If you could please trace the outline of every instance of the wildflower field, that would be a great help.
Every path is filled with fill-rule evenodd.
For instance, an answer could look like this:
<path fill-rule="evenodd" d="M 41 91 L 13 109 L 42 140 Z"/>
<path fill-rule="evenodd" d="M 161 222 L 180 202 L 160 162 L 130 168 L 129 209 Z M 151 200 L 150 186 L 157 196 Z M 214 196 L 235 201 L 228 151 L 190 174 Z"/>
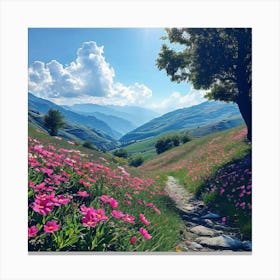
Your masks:
<path fill-rule="evenodd" d="M 128 167 L 112 154 L 89 150 L 58 137 L 52 137 L 32 129 L 29 134 L 28 174 L 29 178 L 28 193 L 28 239 L 29 251 L 103 251 L 132 252 L 159 251 L 163 252 L 175 251 L 180 238 L 180 231 L 184 226 L 172 200 L 165 191 L 165 186 L 167 175 L 171 175 L 178 179 L 185 187 L 196 195 L 202 198 L 209 208 L 221 214 L 223 223 L 230 223 L 240 228 L 244 238 L 251 239 L 252 185 L 251 146 L 244 141 L 246 129 L 240 127 L 231 130 L 213 134 L 190 142 L 166 152 L 147 162 L 142 166 L 137 168 Z"/>
<path fill-rule="evenodd" d="M 82 152 L 75 147 L 73 143 L 68 142 L 67 146 L 72 145 L 72 149 L 62 148 L 63 144 L 59 147 L 29 136 L 28 171 L 29 182 L 28 189 L 28 239 L 29 251 L 162 251 L 173 251 L 179 238 L 179 230 L 182 224 L 178 215 L 172 206 L 172 202 L 161 187 L 156 185 L 152 179 L 141 179 L 130 175 L 123 166 L 112 168 L 106 158 L 100 156 L 98 161 L 91 161 L 91 154 Z M 65 141 L 57 137 L 56 142 Z"/>
<path fill-rule="evenodd" d="M 224 221 L 230 222 L 239 227 L 246 238 L 251 238 L 252 200 L 252 173 L 251 150 L 251 144 L 244 141 L 247 131 L 243 126 L 226 131 L 212 134 L 202 138 L 194 140 L 182 146 L 167 152 L 156 158 L 151 160 L 141 167 L 146 174 L 148 170 L 149 177 L 153 174 L 160 174 L 163 178 L 167 175 L 171 175 L 179 179 L 182 184 L 189 190 L 198 196 L 202 198 L 209 208 L 220 212 L 224 216 Z"/>

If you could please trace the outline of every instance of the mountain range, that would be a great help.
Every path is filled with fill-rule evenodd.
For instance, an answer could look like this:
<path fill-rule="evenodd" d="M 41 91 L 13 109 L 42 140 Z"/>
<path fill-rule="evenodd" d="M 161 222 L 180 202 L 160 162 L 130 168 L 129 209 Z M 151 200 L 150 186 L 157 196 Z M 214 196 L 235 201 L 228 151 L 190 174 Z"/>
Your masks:
<path fill-rule="evenodd" d="M 54 109 L 59 110 L 67 121 L 71 123 L 86 126 L 96 130 L 101 130 L 116 139 L 120 138 L 123 135 L 134 129 L 140 125 L 150 120 L 156 116 L 158 116 L 158 114 L 148 109 L 132 106 L 117 106 L 109 105 L 109 106 L 93 104 L 79 104 L 68 106 L 58 105 L 48 100 L 40 98 L 30 93 L 28 95 L 28 108 L 32 110 L 37 111 L 44 114 L 48 112 L 49 109 Z"/>
<path fill-rule="evenodd" d="M 159 117 L 153 118 L 158 114 L 148 109 L 134 106 L 122 106 L 87 104 L 77 104 L 70 106 L 58 105 L 52 102 L 35 96 L 29 92 L 28 97 L 29 121 L 33 126 L 38 126 L 46 130 L 42 120 L 43 114 L 47 113 L 49 109 L 54 109 L 59 110 L 64 117 L 67 124 L 60 130 L 60 135 L 68 139 L 81 140 L 83 141 L 90 140 L 98 147 L 103 150 L 111 150 L 121 145 L 123 146 L 141 140 L 178 130 L 187 130 L 194 135 L 203 135 L 237 126 L 244 123 L 236 104 L 217 101 L 208 101 L 194 106 L 173 111 Z"/>
<path fill-rule="evenodd" d="M 122 143 L 129 143 L 162 134 L 170 131 L 181 130 L 181 129 L 188 130 L 200 129 L 202 127 L 206 127 L 212 124 L 219 123 L 223 121 L 227 122 L 225 129 L 239 125 L 243 123 L 238 107 L 236 104 L 217 101 L 206 101 L 206 102 L 190 107 L 176 110 L 163 115 L 148 122 L 123 136 L 118 140 Z"/>
<path fill-rule="evenodd" d="M 120 122 L 126 121 L 126 126 L 127 124 L 131 127 L 135 128 L 145 123 L 158 116 L 159 114 L 149 109 L 135 106 L 127 106 L 109 105 L 87 104 L 75 104 L 71 106 L 63 106 L 67 109 L 80 114 L 94 116 L 98 116 L 103 121 L 104 115 L 117 118 Z"/>

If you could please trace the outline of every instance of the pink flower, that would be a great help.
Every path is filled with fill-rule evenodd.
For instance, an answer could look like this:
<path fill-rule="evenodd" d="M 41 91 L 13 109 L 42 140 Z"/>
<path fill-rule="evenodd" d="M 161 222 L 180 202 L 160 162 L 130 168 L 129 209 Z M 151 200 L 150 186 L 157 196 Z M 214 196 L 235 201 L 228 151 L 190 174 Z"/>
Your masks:
<path fill-rule="evenodd" d="M 139 199 L 137 203 L 140 205 L 143 205 L 143 202 L 140 200 Z"/>
<path fill-rule="evenodd" d="M 30 185 L 30 187 L 35 189 L 39 191 L 40 190 L 44 190 L 45 188 L 45 183 L 41 183 L 37 185 L 33 185 L 35 184 L 31 182 Z"/>
<path fill-rule="evenodd" d="M 41 195 L 36 196 L 35 202 L 30 205 L 30 206 L 33 210 L 34 211 L 42 215 L 46 215 L 50 213 L 53 209 L 54 205 L 52 201 L 53 197 L 45 194 L 41 194 Z"/>
<path fill-rule="evenodd" d="M 125 203 L 129 205 L 131 205 L 131 201 L 127 200 L 125 200 Z"/>
<path fill-rule="evenodd" d="M 95 219 L 93 219 L 87 215 L 87 216 L 82 218 L 82 223 L 84 227 L 95 227 L 97 223 L 97 220 Z"/>
<path fill-rule="evenodd" d="M 122 217 L 123 221 L 130 223 L 133 223 L 134 225 L 135 221 L 135 217 L 131 215 L 127 214 L 126 214 Z"/>
<path fill-rule="evenodd" d="M 28 228 L 28 237 L 32 237 L 36 236 L 36 235 L 38 232 L 39 231 L 37 227 L 35 226 L 30 226 L 32 227 Z"/>
<path fill-rule="evenodd" d="M 94 208 L 90 207 L 86 207 L 84 204 L 80 206 L 81 212 L 81 214 L 86 215 L 88 211 L 89 211 Z"/>
<path fill-rule="evenodd" d="M 94 213 L 93 211 L 93 215 L 96 220 L 97 218 L 97 221 L 104 221 L 108 219 L 105 214 L 105 210 L 103 209 L 96 209 Z"/>
<path fill-rule="evenodd" d="M 112 216 L 118 219 L 122 218 L 124 215 L 121 211 L 113 210 L 111 213 Z"/>
<path fill-rule="evenodd" d="M 92 207 L 87 207 L 84 205 L 82 205 L 81 208 L 81 213 L 86 216 L 82 218 L 82 220 L 83 226 L 88 227 L 95 227 L 98 222 L 107 220 L 108 219 L 105 215 L 105 213 L 104 209 L 95 209 Z"/>
<path fill-rule="evenodd" d="M 147 203 L 146 206 L 149 207 L 154 207 L 154 204 L 152 203 Z"/>
<path fill-rule="evenodd" d="M 153 210 L 158 214 L 161 214 L 161 212 L 158 208 L 154 207 L 153 206 Z"/>
<path fill-rule="evenodd" d="M 87 182 L 86 182 L 82 179 L 80 179 L 79 182 L 80 183 L 84 185 L 86 187 L 92 186 L 91 185 L 91 183 Z"/>
<path fill-rule="evenodd" d="M 52 169 L 48 169 L 48 168 L 43 167 L 39 169 L 41 170 L 40 171 L 43 173 L 49 174 L 47 175 L 50 176 L 53 172 L 53 170 Z"/>
<path fill-rule="evenodd" d="M 220 195 L 222 195 L 225 191 L 226 190 L 222 188 L 220 191 Z"/>
<path fill-rule="evenodd" d="M 90 195 L 85 191 L 78 191 L 77 194 L 82 197 L 87 197 Z"/>
<path fill-rule="evenodd" d="M 146 229 L 142 228 L 140 228 L 139 232 L 141 233 L 144 238 L 149 240 L 149 239 L 153 238 L 152 237 L 148 232 Z"/>
<path fill-rule="evenodd" d="M 64 195 L 60 195 L 58 196 L 53 198 L 52 200 L 55 206 L 58 206 L 68 204 L 72 198 L 72 196 L 65 197 Z"/>
<path fill-rule="evenodd" d="M 143 224 L 148 225 L 151 223 L 147 220 L 143 214 L 138 215 L 140 216 L 140 219 Z"/>
<path fill-rule="evenodd" d="M 105 203 L 109 202 L 110 198 L 108 195 L 102 195 L 101 197 L 100 195 L 100 200 Z"/>
<path fill-rule="evenodd" d="M 118 203 L 114 198 L 110 198 L 109 201 L 111 207 L 113 208 L 117 208 L 118 207 Z"/>
<path fill-rule="evenodd" d="M 222 217 L 221 219 L 222 223 L 226 223 L 227 220 L 226 217 Z"/>
<path fill-rule="evenodd" d="M 58 231 L 60 227 L 57 223 L 56 221 L 48 221 L 44 226 L 44 231 L 47 233 L 51 233 L 55 231 Z"/>
<path fill-rule="evenodd" d="M 138 237 L 134 236 L 132 238 L 131 236 L 130 242 L 132 245 L 136 242 L 137 238 Z"/>

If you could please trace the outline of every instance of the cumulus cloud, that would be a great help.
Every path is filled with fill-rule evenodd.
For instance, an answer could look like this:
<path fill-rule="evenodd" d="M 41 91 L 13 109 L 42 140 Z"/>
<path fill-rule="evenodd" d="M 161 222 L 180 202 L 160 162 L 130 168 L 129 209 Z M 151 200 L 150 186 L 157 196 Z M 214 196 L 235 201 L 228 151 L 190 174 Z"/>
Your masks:
<path fill-rule="evenodd" d="M 192 87 L 189 92 L 185 94 L 183 94 L 179 92 L 174 92 L 168 97 L 164 99 L 160 102 L 151 104 L 150 107 L 162 113 L 166 113 L 166 112 L 182 108 L 188 107 L 199 104 L 206 101 L 204 97 L 206 91 L 200 90 L 194 90 Z"/>
<path fill-rule="evenodd" d="M 35 61 L 29 68 L 29 91 L 37 96 L 48 99 L 58 103 L 69 103 L 97 101 L 106 104 L 129 104 L 144 103 L 144 101 L 152 96 L 152 92 L 149 88 L 142 84 L 136 83 L 132 85 L 126 86 L 120 83 L 114 83 L 115 74 L 114 70 L 105 59 L 103 50 L 103 46 L 99 46 L 93 41 L 88 42 L 84 42 L 78 50 L 76 59 L 68 65 L 63 65 L 55 60 L 46 63 L 39 61 Z"/>

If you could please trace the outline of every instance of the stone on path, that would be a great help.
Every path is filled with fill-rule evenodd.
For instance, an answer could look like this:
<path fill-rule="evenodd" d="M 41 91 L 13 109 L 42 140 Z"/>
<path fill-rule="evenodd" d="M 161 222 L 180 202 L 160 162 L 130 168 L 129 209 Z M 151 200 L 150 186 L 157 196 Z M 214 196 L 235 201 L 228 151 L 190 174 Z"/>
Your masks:
<path fill-rule="evenodd" d="M 221 218 L 221 216 L 217 214 L 209 212 L 209 213 L 201 217 L 203 219 L 217 219 Z"/>
<path fill-rule="evenodd" d="M 191 232 L 197 234 L 197 235 L 206 236 L 210 236 L 212 237 L 218 234 L 217 233 L 216 231 L 201 225 L 197 225 L 199 226 L 192 227 L 190 230 Z"/>
<path fill-rule="evenodd" d="M 199 243 L 204 246 L 212 247 L 212 248 L 231 249 L 238 249 L 242 247 L 242 242 L 239 240 L 235 238 L 229 237 L 231 236 L 222 235 L 221 236 L 215 237 L 198 237 L 195 241 Z"/>
<path fill-rule="evenodd" d="M 252 242 L 250 241 L 243 241 L 242 244 L 243 249 L 247 251 L 252 251 Z"/>
<path fill-rule="evenodd" d="M 203 246 L 195 242 L 192 242 L 191 241 L 187 242 L 187 244 L 188 248 L 192 250 L 196 250 L 203 249 Z"/>

